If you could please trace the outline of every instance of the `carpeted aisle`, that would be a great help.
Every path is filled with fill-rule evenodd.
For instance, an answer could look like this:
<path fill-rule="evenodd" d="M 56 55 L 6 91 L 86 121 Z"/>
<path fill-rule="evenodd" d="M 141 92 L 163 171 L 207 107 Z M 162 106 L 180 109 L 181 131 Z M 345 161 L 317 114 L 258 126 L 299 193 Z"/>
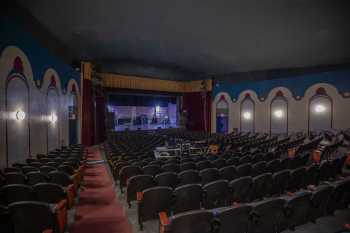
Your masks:
<path fill-rule="evenodd" d="M 114 184 L 108 172 L 105 164 L 100 165 L 90 166 L 85 168 L 84 173 L 84 189 L 80 192 L 79 203 L 76 208 L 75 221 L 70 230 L 71 233 L 132 233 L 132 228 L 126 216 L 121 203 L 119 203 L 114 190 Z M 100 160 L 102 157 L 99 151 L 98 147 L 91 147 L 89 150 L 88 160 Z"/>

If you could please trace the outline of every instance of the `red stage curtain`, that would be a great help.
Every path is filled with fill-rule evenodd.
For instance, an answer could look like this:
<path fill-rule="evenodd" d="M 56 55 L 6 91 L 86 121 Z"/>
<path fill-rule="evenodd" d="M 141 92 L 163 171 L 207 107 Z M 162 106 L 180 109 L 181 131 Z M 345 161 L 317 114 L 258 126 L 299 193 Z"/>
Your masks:
<path fill-rule="evenodd" d="M 188 130 L 200 131 L 204 131 L 205 129 L 204 114 L 204 110 L 203 103 L 204 101 L 200 92 L 197 92 L 193 93 L 185 93 L 183 96 L 183 103 L 182 110 L 186 110 L 187 112 L 187 126 L 186 126 Z M 206 109 L 207 131 L 210 132 L 211 120 L 211 92 L 207 92 L 206 99 L 207 108 Z"/>
<path fill-rule="evenodd" d="M 82 144 L 86 145 L 87 146 L 93 145 L 94 141 L 93 138 L 94 126 L 93 121 L 94 123 L 94 109 L 92 95 L 92 85 L 91 80 L 85 79 L 83 79 L 83 93 L 82 114 L 82 134 L 81 136 L 82 140 Z"/>
<path fill-rule="evenodd" d="M 105 119 L 106 100 L 107 99 L 103 96 L 100 96 L 96 97 L 96 143 L 100 143 L 104 141 L 106 138 Z"/>

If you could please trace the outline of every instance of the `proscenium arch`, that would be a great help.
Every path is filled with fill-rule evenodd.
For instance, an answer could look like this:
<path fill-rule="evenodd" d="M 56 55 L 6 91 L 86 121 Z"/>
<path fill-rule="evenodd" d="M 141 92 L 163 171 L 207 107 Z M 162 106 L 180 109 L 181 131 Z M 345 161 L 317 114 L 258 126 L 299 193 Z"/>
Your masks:
<path fill-rule="evenodd" d="M 25 158 L 20 158 L 20 156 L 25 156 L 30 157 L 31 153 L 30 127 L 30 120 L 31 116 L 30 111 L 30 90 L 28 82 L 26 77 L 23 71 L 24 71 L 22 59 L 18 55 L 13 62 L 13 67 L 11 71 L 6 78 L 5 85 L 5 111 L 8 115 L 5 119 L 5 130 L 6 152 L 6 165 L 9 166 L 9 162 L 16 162 L 16 160 L 10 161 L 9 155 L 13 156 L 20 161 Z M 11 83 L 15 82 L 20 80 L 20 83 L 24 84 L 25 88 L 25 92 L 27 96 L 25 96 L 22 102 L 25 106 L 25 108 L 20 109 L 26 114 L 25 118 L 20 122 L 13 123 L 9 124 L 9 121 L 11 121 L 10 116 L 18 109 L 10 109 L 10 105 L 13 100 L 9 100 L 9 90 Z M 12 152 L 10 149 L 10 144 L 13 144 L 15 140 L 19 140 L 18 135 L 8 135 L 11 127 L 14 131 L 19 124 L 24 122 L 26 127 L 26 135 L 27 139 L 23 140 L 28 142 L 27 149 L 23 144 L 23 151 L 18 152 L 18 148 Z M 23 97 L 23 95 L 18 95 L 16 91 L 16 96 Z M 15 90 L 19 92 L 21 90 Z M 22 129 L 16 129 L 18 130 L 22 130 Z"/>
<path fill-rule="evenodd" d="M 252 117 L 251 124 L 252 124 L 251 127 L 247 127 L 252 129 L 250 130 L 252 131 L 248 130 L 248 132 L 249 132 L 255 133 L 255 102 L 252 98 L 250 94 L 251 93 L 246 93 L 244 98 L 241 100 L 240 105 L 240 112 L 239 116 L 240 122 L 240 132 L 245 132 L 247 131 L 242 131 L 244 127 L 242 126 L 244 122 L 242 120 L 242 114 L 245 107 L 245 104 L 250 102 L 251 104 Z"/>
<path fill-rule="evenodd" d="M 279 108 L 285 113 L 285 117 L 282 116 L 281 120 L 280 118 L 279 121 L 281 122 L 276 122 L 279 123 L 283 126 L 285 124 L 285 131 L 282 133 L 286 133 L 284 134 L 288 135 L 288 118 L 289 112 L 288 105 L 288 99 L 286 98 L 281 90 L 280 90 L 278 91 L 277 91 L 275 96 L 272 99 L 270 103 L 270 135 L 274 133 L 273 130 L 273 121 L 274 119 L 277 120 L 274 116 L 274 110 L 275 110 L 273 105 L 278 101 L 279 101 L 285 104 L 284 106 L 280 105 Z M 284 122 L 281 121 L 286 121 Z"/>
<path fill-rule="evenodd" d="M 323 87 L 319 87 L 316 91 L 314 95 L 309 99 L 308 104 L 308 133 L 309 133 L 314 130 L 325 130 L 332 129 L 333 127 L 333 99 L 331 98 Z M 318 119 L 319 121 L 324 120 L 324 121 L 328 121 L 329 127 L 324 127 L 322 126 L 318 129 L 313 127 L 312 122 L 312 118 L 313 114 L 319 115 L 321 118 L 323 114 L 328 114 L 323 116 L 328 117 L 324 119 Z M 313 109 L 313 106 L 321 103 L 321 105 L 323 100 L 323 105 L 325 108 L 324 113 L 315 113 L 314 113 L 315 109 Z"/>

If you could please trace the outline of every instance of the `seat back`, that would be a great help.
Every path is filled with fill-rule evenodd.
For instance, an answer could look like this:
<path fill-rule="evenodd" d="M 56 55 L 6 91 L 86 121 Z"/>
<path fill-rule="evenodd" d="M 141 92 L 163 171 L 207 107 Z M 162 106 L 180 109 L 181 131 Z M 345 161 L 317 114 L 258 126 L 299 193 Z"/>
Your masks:
<path fill-rule="evenodd" d="M 252 209 L 252 207 L 247 205 L 238 205 L 240 206 L 232 207 L 225 207 L 219 208 L 215 210 L 215 216 L 219 219 L 220 223 L 220 233 L 238 233 L 247 232 L 248 230 L 249 221 L 250 213 Z"/>
<path fill-rule="evenodd" d="M 225 166 L 226 165 L 226 161 L 223 159 L 217 159 L 213 161 L 212 160 L 212 164 L 215 168 L 219 169 Z"/>
<path fill-rule="evenodd" d="M 50 166 L 42 166 L 39 168 L 41 173 L 47 175 L 51 172 L 53 171 L 57 171 L 58 170 L 54 167 Z"/>
<path fill-rule="evenodd" d="M 203 205 L 206 209 L 210 209 L 224 206 L 229 205 L 229 188 L 228 181 L 226 180 L 215 180 L 217 181 L 210 182 L 203 186 Z"/>
<path fill-rule="evenodd" d="M 155 180 L 158 186 L 166 186 L 174 188 L 179 184 L 179 180 L 178 175 L 174 172 L 164 172 L 155 176 Z"/>
<path fill-rule="evenodd" d="M 311 209 L 310 214 L 309 216 L 312 221 L 314 221 L 318 218 L 326 215 L 327 213 L 327 208 L 331 195 L 332 192 L 334 188 L 332 186 L 326 185 L 321 185 L 317 187 L 317 188 L 313 193 L 311 199 Z"/>
<path fill-rule="evenodd" d="M 287 207 L 286 216 L 288 223 L 288 228 L 293 229 L 297 226 L 307 223 L 309 219 L 309 215 L 311 206 L 311 198 L 312 194 L 309 192 L 300 191 L 302 192 L 297 193 L 292 197 L 287 200 Z"/>
<path fill-rule="evenodd" d="M 180 185 L 191 184 L 198 183 L 202 180 L 201 179 L 199 175 L 198 171 L 194 170 L 187 170 L 179 173 L 178 176 L 180 181 Z"/>
<path fill-rule="evenodd" d="M 54 233 L 58 233 L 58 226 L 55 215 L 49 205 L 41 202 L 34 202 L 25 201 L 21 202 L 17 202 L 9 205 L 8 207 L 11 217 L 14 224 L 14 228 L 16 233 L 38 233 L 48 229 L 52 229 Z"/>
<path fill-rule="evenodd" d="M 40 201 L 53 204 L 61 201 L 67 198 L 67 195 L 63 187 L 57 184 L 51 183 L 39 183 L 33 186 L 33 187 L 37 200 Z"/>
<path fill-rule="evenodd" d="M 10 173 L 5 173 L 4 175 L 6 182 L 6 184 L 24 184 L 26 183 L 26 179 L 25 175 L 21 174 L 23 173 L 13 172 L 8 172 Z"/>
<path fill-rule="evenodd" d="M 196 164 L 198 170 L 200 171 L 204 169 L 211 168 L 213 167 L 211 166 L 213 166 L 211 162 L 207 160 L 202 161 L 198 162 Z"/>
<path fill-rule="evenodd" d="M 175 163 L 168 163 L 170 164 L 166 164 L 162 166 L 162 170 L 165 172 L 173 172 L 178 173 L 180 170 L 180 165 Z"/>
<path fill-rule="evenodd" d="M 251 177 L 249 176 L 245 176 L 247 177 L 242 177 L 234 180 L 229 183 L 230 189 L 231 189 L 231 193 L 232 201 L 235 202 L 249 202 L 251 199 L 251 195 L 253 182 Z"/>
<path fill-rule="evenodd" d="M 216 180 L 219 179 L 220 175 L 219 170 L 216 168 L 208 168 L 204 169 L 199 172 L 199 176 L 201 177 L 202 184 L 205 184 Z"/>
<path fill-rule="evenodd" d="M 273 174 L 272 179 L 273 177 L 273 184 L 271 192 L 272 195 L 280 194 L 284 193 L 287 189 L 290 176 L 290 170 L 286 169 L 281 171 L 280 171 Z"/>
<path fill-rule="evenodd" d="M 252 165 L 252 176 L 255 177 L 253 176 L 258 176 L 266 172 L 266 163 L 265 161 L 261 161 L 261 162 L 256 163 Z"/>
<path fill-rule="evenodd" d="M 38 183 L 46 182 L 48 178 L 48 177 L 43 174 L 39 172 L 29 172 L 26 174 L 28 181 L 27 179 L 27 184 L 30 185 L 34 185 Z"/>
<path fill-rule="evenodd" d="M 231 165 L 230 166 L 226 166 L 220 169 L 219 172 L 222 179 L 227 179 L 225 180 L 231 181 L 237 178 L 238 178 L 238 174 L 235 166 Z"/>
<path fill-rule="evenodd" d="M 275 173 L 280 171 L 282 170 L 281 167 L 281 161 L 279 159 L 275 159 L 271 161 L 266 164 L 266 171 L 271 173 Z"/>
<path fill-rule="evenodd" d="M 141 192 L 144 190 L 155 186 L 156 184 L 153 178 L 153 176 L 149 175 L 137 175 L 129 178 L 127 184 L 127 201 L 130 207 L 131 205 L 131 201 L 136 200 L 136 196 L 137 192 Z"/>
<path fill-rule="evenodd" d="M 205 210 L 198 210 L 194 211 L 191 211 L 184 213 L 177 214 L 173 216 L 168 220 L 170 220 L 169 224 L 165 227 L 165 232 L 174 233 L 210 233 L 212 232 L 212 228 L 214 217 L 213 213 L 211 211 Z"/>
<path fill-rule="evenodd" d="M 305 186 L 304 181 L 304 180 L 306 176 L 306 171 L 305 167 L 301 167 L 291 171 L 290 174 L 290 178 L 288 184 L 288 190 L 294 192 L 301 188 Z"/>
<path fill-rule="evenodd" d="M 320 173 L 319 166 L 316 164 L 314 164 L 310 166 L 306 169 L 306 180 L 305 178 L 306 185 L 318 185 L 319 183 L 319 179 Z"/>
<path fill-rule="evenodd" d="M 142 168 L 143 172 L 143 174 L 148 175 L 154 176 L 160 173 L 161 173 L 161 169 L 160 166 L 156 165 L 149 165 L 145 166 Z"/>
<path fill-rule="evenodd" d="M 252 192 L 254 200 L 255 199 L 260 199 L 265 197 L 270 196 L 272 188 L 273 181 L 272 177 L 272 173 L 264 173 L 253 178 L 253 189 L 252 187 L 253 192 Z"/>
<path fill-rule="evenodd" d="M 73 183 L 73 181 L 69 175 L 67 173 L 59 171 L 54 171 L 49 173 L 49 182 L 51 182 L 60 185 L 64 187 L 66 187 Z"/>
<path fill-rule="evenodd" d="M 39 171 L 39 169 L 38 168 L 33 166 L 30 166 L 26 165 L 28 166 L 23 166 L 21 169 L 24 174 L 28 173 L 29 172 Z"/>
<path fill-rule="evenodd" d="M 9 204 L 20 201 L 31 201 L 35 200 L 35 197 L 32 189 L 30 186 L 21 184 L 10 184 L 12 185 L 7 185 L 2 187 L 1 190 L 1 194 L 2 192 L 6 204 Z"/>
<path fill-rule="evenodd" d="M 184 185 L 177 187 L 174 191 L 174 195 L 175 201 L 173 207 L 173 212 L 176 213 L 192 210 L 200 209 L 201 205 L 202 196 L 203 194 L 202 189 L 200 184 L 186 184 L 188 185 Z"/>
<path fill-rule="evenodd" d="M 246 164 L 242 164 L 236 167 L 238 175 L 240 176 L 238 177 L 250 176 L 251 174 L 252 167 L 250 163 L 244 163 Z"/>
<path fill-rule="evenodd" d="M 183 162 L 185 163 L 181 163 L 180 166 L 180 170 L 183 171 L 193 169 L 193 170 L 197 169 L 196 164 L 193 162 Z"/>

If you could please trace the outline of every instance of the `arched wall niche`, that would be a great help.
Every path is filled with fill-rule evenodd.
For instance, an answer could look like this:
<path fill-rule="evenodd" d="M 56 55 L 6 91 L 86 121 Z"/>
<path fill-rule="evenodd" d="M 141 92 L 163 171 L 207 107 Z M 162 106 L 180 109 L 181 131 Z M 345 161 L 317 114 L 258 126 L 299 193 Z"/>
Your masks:
<path fill-rule="evenodd" d="M 67 130 L 68 135 L 68 139 L 67 143 L 70 144 L 76 144 L 79 140 L 80 136 L 79 131 L 80 120 L 79 122 L 80 108 L 80 98 L 77 82 L 76 84 L 75 80 L 70 80 L 67 87 L 67 103 L 66 107 L 68 108 L 67 110 L 68 132 Z"/>
<path fill-rule="evenodd" d="M 230 97 L 228 93 L 224 92 L 219 92 L 215 97 L 212 102 L 211 115 L 212 116 L 211 127 L 212 133 L 216 133 L 217 131 L 217 105 L 223 97 L 227 103 L 228 107 L 228 121 L 227 125 L 228 129 L 227 128 L 228 132 L 231 132 L 232 128 L 231 120 L 232 116 L 232 102 Z"/>
<path fill-rule="evenodd" d="M 21 57 L 17 56 L 13 61 L 12 69 L 6 78 L 5 89 L 5 111 L 7 115 L 5 120 L 6 154 L 6 165 L 12 164 L 16 162 L 20 162 L 29 157 L 31 152 L 30 145 L 30 91 L 28 81 L 24 74 L 24 69 Z"/>
<path fill-rule="evenodd" d="M 314 131 L 331 130 L 333 126 L 333 99 L 328 95 L 326 90 L 322 87 L 319 87 L 316 91 L 314 95 L 309 99 L 308 112 L 308 130 L 309 132 Z"/>
<path fill-rule="evenodd" d="M 224 95 L 221 95 L 220 99 L 218 100 L 216 104 L 216 132 L 219 133 L 224 133 L 224 134 L 228 133 L 229 128 L 228 130 L 229 116 L 229 104 Z"/>
<path fill-rule="evenodd" d="M 244 98 L 240 101 L 240 131 L 243 132 L 255 132 L 255 102 L 251 96 L 251 94 L 250 93 L 246 93 Z"/>
<path fill-rule="evenodd" d="M 280 90 L 278 90 L 273 98 L 270 103 L 270 134 L 277 135 L 284 134 L 288 135 L 288 113 L 289 115 L 288 106 L 288 100 L 284 95 L 284 93 Z"/>

